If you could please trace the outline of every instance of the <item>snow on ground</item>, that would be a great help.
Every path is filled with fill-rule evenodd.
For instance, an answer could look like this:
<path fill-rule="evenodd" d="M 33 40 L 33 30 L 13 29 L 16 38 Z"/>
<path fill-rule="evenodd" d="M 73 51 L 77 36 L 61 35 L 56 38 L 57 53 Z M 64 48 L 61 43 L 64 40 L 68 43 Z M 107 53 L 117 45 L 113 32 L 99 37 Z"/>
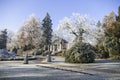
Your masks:
<path fill-rule="evenodd" d="M 70 66 L 77 66 L 81 68 L 94 68 L 101 69 L 105 68 L 105 69 L 107 68 L 111 70 L 113 70 L 120 69 L 120 67 L 119 69 L 120 64 L 119 62 L 113 63 L 115 62 L 109 63 L 100 63 L 84 64 L 69 64 L 63 63 L 63 60 L 65 59 L 54 57 L 53 61 L 52 63 L 42 64 L 37 64 L 33 61 L 30 61 L 29 64 L 23 64 L 23 61 L 0 61 L 0 80 L 120 80 L 120 73 L 112 73 L 101 71 L 96 71 L 92 69 L 90 70 L 84 70 L 77 68 L 72 68 L 62 67 L 59 65 Z M 68 71 L 58 69 L 50 68 L 46 68 L 41 66 L 44 66 L 56 67 L 72 70 L 81 71 L 85 71 L 83 72 L 94 74 L 92 75 L 91 75 L 79 73 Z"/>
<path fill-rule="evenodd" d="M 14 58 L 16 55 L 16 53 L 12 52 L 8 52 L 8 51 L 4 49 L 0 49 L 0 59 L 7 58 Z"/>

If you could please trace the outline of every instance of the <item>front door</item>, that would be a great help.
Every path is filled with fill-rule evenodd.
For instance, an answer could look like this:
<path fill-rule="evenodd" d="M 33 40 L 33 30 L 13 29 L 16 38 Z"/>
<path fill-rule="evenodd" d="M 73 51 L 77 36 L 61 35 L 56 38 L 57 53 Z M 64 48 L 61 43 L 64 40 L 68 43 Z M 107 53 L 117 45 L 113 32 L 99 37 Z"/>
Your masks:
<path fill-rule="evenodd" d="M 57 51 L 57 44 L 55 44 L 54 47 L 54 51 Z"/>

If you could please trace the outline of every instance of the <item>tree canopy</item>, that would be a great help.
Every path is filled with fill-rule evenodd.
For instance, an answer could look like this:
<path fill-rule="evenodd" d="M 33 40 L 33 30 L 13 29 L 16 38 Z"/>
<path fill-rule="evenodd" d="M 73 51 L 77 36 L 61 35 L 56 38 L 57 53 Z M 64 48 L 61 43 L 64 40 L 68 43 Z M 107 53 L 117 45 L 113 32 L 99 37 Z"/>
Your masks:
<path fill-rule="evenodd" d="M 120 8 L 119 6 L 118 12 L 118 16 L 115 16 L 114 12 L 111 12 L 108 17 L 107 15 L 104 19 L 103 27 L 105 28 L 105 37 L 104 44 L 103 44 L 105 49 L 109 54 L 110 57 L 116 59 L 120 59 L 120 17 L 119 19 L 120 15 Z"/>
<path fill-rule="evenodd" d="M 43 32 L 44 44 L 46 45 L 46 49 L 50 48 L 47 46 L 50 46 L 51 42 L 52 34 L 53 29 L 52 31 L 52 21 L 50 17 L 49 13 L 46 13 L 46 15 L 44 19 L 43 20 L 43 25 L 42 23 L 43 27 Z"/>
<path fill-rule="evenodd" d="M 43 30 L 42 29 L 42 25 L 39 19 L 34 15 L 34 14 L 30 16 L 28 20 L 27 20 L 23 23 L 18 31 L 17 37 L 18 39 L 18 43 L 19 47 L 23 48 L 21 47 L 27 47 L 28 48 L 29 46 L 30 50 L 32 48 L 39 48 L 42 44 L 43 39 L 42 38 Z"/>
<path fill-rule="evenodd" d="M 97 23 L 95 20 L 91 18 L 87 15 L 82 15 L 78 13 L 73 13 L 71 17 L 66 17 L 61 20 L 60 21 L 58 25 L 57 30 L 56 29 L 57 35 L 58 35 L 62 37 L 67 40 L 72 42 L 73 41 L 77 41 L 81 40 L 85 42 L 90 43 L 94 45 L 97 43 L 97 38 L 99 38 L 98 29 L 98 27 L 96 27 Z M 65 34 L 67 35 L 64 35 Z"/>
<path fill-rule="evenodd" d="M 6 49 L 7 39 L 7 29 L 3 29 L 5 30 L 0 31 L 0 49 Z"/>

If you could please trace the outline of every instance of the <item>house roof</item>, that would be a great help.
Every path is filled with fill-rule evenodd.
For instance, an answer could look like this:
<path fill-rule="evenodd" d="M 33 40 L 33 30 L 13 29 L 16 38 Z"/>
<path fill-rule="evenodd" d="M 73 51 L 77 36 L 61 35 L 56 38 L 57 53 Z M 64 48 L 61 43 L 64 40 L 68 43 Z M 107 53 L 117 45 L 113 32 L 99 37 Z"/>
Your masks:
<path fill-rule="evenodd" d="M 52 37 L 52 41 L 53 45 L 55 43 L 68 43 L 68 41 L 66 41 L 66 40 L 55 35 L 55 36 Z"/>

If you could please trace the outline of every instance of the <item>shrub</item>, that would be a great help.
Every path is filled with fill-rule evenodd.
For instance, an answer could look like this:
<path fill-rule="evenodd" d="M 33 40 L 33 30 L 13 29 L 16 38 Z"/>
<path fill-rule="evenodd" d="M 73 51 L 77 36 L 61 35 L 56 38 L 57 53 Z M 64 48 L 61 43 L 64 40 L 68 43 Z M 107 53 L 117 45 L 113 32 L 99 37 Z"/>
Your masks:
<path fill-rule="evenodd" d="M 120 54 L 118 50 L 113 48 L 110 48 L 108 49 L 109 53 L 111 59 L 120 59 Z"/>
<path fill-rule="evenodd" d="M 103 45 L 103 42 L 100 42 L 97 46 L 97 58 L 109 58 L 109 55 L 108 51 L 106 51 Z"/>
<path fill-rule="evenodd" d="M 45 51 L 42 49 L 43 48 L 36 50 L 33 52 L 33 55 L 43 55 L 41 54 Z"/>
<path fill-rule="evenodd" d="M 78 43 L 76 44 L 71 48 L 67 51 L 65 58 L 65 62 L 74 63 L 90 63 L 94 62 L 95 57 L 95 53 L 94 49 L 90 44 L 86 43 Z"/>
<path fill-rule="evenodd" d="M 64 56 L 66 55 L 66 51 L 64 49 L 61 53 L 61 56 L 65 57 Z"/>
<path fill-rule="evenodd" d="M 107 52 L 108 52 L 111 59 L 120 59 L 120 43 L 119 39 L 114 37 L 109 37 L 111 38 L 106 37 L 105 44 L 105 46 L 104 47 Z"/>

